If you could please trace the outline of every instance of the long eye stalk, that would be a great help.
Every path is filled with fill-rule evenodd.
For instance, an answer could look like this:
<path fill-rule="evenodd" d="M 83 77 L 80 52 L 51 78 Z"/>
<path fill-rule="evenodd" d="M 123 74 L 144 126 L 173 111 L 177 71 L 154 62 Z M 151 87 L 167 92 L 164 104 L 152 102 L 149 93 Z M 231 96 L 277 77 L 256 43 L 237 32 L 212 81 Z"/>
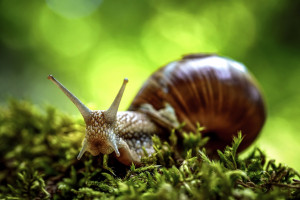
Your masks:
<path fill-rule="evenodd" d="M 51 75 L 49 75 L 48 78 L 50 80 L 60 88 L 65 94 L 75 105 L 78 109 L 83 117 L 87 124 L 91 116 L 91 110 L 88 108 L 74 95 L 58 81 Z"/>
<path fill-rule="evenodd" d="M 121 87 L 119 91 L 112 104 L 108 110 L 104 112 L 105 119 L 109 122 L 112 123 L 116 120 L 116 117 L 120 102 L 122 98 L 125 88 L 125 87 L 128 82 L 128 80 L 129 79 L 125 78 Z"/>

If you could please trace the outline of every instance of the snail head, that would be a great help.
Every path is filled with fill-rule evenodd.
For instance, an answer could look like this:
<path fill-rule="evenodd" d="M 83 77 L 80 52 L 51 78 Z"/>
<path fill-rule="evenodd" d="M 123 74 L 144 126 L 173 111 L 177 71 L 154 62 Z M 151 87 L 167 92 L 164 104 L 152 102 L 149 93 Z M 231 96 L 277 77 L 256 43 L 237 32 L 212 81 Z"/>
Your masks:
<path fill-rule="evenodd" d="M 126 86 L 128 79 L 125 78 L 121 87 L 119 91 L 112 104 L 108 110 L 91 110 L 88 108 L 75 96 L 58 81 L 51 75 L 49 75 L 48 78 L 49 79 L 58 86 L 75 105 L 78 109 L 83 117 L 86 124 L 86 133 L 85 138 L 83 142 L 82 148 L 77 158 L 79 160 L 86 151 L 90 152 L 91 154 L 95 156 L 101 153 L 104 154 L 109 154 L 113 152 L 119 157 L 120 153 L 118 149 L 119 143 L 119 137 L 115 133 L 115 129 L 117 114 L 120 102 Z"/>

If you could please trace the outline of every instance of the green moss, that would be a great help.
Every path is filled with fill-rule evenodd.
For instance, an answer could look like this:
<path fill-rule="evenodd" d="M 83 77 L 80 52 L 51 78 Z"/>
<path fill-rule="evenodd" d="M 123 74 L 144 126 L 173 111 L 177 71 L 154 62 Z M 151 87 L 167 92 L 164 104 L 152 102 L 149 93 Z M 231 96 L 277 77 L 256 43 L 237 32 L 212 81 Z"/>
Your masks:
<path fill-rule="evenodd" d="M 42 112 L 26 101 L 11 101 L 7 108 L 0 108 L 0 135 L 1 139 L 0 152 L 1 156 L 0 165 L 0 198 L 13 199 L 143 199 L 289 199 L 300 199 L 300 186 L 299 175 L 296 171 L 273 160 L 268 160 L 263 152 L 256 147 L 246 158 L 241 159 L 237 153 L 238 146 L 242 141 L 241 133 L 234 139 L 232 145 L 227 147 L 224 151 L 218 151 L 219 160 L 212 160 L 205 154 L 205 144 L 208 139 L 201 136 L 201 128 L 195 133 L 186 133 L 183 137 L 183 143 L 185 147 L 181 152 L 177 151 L 178 140 L 175 132 L 170 133 L 169 142 L 162 141 L 157 137 L 153 137 L 155 153 L 148 157 L 144 157 L 142 161 L 143 165 L 139 168 L 133 165 L 128 167 L 117 162 L 112 156 L 101 156 L 93 157 L 87 154 L 82 160 L 77 161 L 76 156 L 79 151 L 84 131 L 84 120 L 74 119 L 60 113 L 56 109 L 49 107 Z"/>

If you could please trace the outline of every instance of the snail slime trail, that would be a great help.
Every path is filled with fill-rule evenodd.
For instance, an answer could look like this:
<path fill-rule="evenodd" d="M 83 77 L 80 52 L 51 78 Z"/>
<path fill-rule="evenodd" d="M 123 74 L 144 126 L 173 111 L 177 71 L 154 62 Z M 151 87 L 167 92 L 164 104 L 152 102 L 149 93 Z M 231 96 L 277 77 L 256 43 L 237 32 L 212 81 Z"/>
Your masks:
<path fill-rule="evenodd" d="M 205 127 L 202 135 L 210 137 L 207 149 L 213 153 L 231 143 L 234 135 L 235 137 L 240 130 L 245 137 L 238 150 L 243 150 L 253 142 L 261 130 L 266 118 L 266 113 L 264 101 L 258 85 L 244 65 L 233 60 L 215 55 L 198 54 L 186 55 L 180 60 L 172 62 L 154 72 L 145 82 L 137 94 L 127 111 L 117 111 L 123 95 L 128 79 L 124 79 L 121 87 L 111 106 L 106 110 L 90 110 L 75 96 L 51 75 L 47 77 L 60 88 L 75 105 L 82 115 L 86 124 L 86 133 L 78 159 L 80 159 L 86 151 L 94 155 L 114 153 L 119 161 L 126 165 L 139 164 L 144 153 L 143 146 L 150 156 L 154 151 L 152 144 L 152 136 L 157 135 L 162 138 L 167 138 L 171 130 L 184 122 L 183 132 L 196 132 L 198 122 Z"/>

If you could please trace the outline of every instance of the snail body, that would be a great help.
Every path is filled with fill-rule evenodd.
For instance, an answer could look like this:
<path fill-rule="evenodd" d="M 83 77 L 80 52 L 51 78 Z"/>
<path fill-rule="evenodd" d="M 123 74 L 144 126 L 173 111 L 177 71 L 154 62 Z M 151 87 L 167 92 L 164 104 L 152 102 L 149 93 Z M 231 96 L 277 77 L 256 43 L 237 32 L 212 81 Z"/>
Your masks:
<path fill-rule="evenodd" d="M 104 111 L 94 111 L 90 110 L 52 76 L 48 76 L 70 99 L 77 107 L 81 113 L 86 123 L 86 133 L 82 149 L 78 156 L 79 160 L 86 150 L 93 155 L 115 153 L 119 161 L 126 165 L 133 163 L 140 164 L 140 159 L 143 155 L 143 146 L 149 154 L 154 152 L 151 138 L 154 134 L 163 137 L 170 132 L 169 130 L 177 127 L 179 123 L 185 122 L 184 131 L 196 132 L 197 122 L 205 128 L 203 134 L 210 137 L 208 147 L 212 152 L 222 148 L 231 143 L 233 137 L 238 131 L 242 131 L 245 139 L 241 145 L 241 150 L 250 145 L 257 136 L 263 126 L 266 116 L 264 102 L 261 94 L 254 79 L 243 65 L 235 61 L 214 55 L 196 55 L 184 56 L 182 60 L 172 62 L 153 73 L 141 88 L 127 111 L 117 112 L 128 79 L 124 79 L 123 84 L 117 96 L 109 109 Z"/>

